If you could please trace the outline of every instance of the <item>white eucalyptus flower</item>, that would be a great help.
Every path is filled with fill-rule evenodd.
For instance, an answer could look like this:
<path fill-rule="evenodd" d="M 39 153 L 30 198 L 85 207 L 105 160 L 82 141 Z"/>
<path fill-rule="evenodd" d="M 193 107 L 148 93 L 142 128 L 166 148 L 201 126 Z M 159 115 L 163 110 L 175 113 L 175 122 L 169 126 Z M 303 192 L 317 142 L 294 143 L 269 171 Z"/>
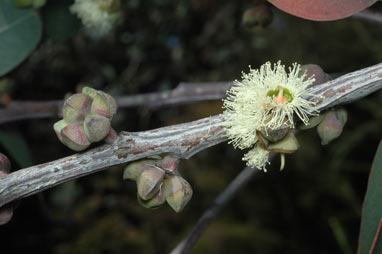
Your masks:
<path fill-rule="evenodd" d="M 70 11 L 78 16 L 81 20 L 86 29 L 87 33 L 93 37 L 98 38 L 104 36 L 112 30 L 116 17 L 115 13 L 109 10 L 108 5 L 110 1 L 100 0 L 75 0 L 74 4 L 70 6 Z"/>
<path fill-rule="evenodd" d="M 307 87 L 313 83 L 315 79 L 300 73 L 300 65 L 295 63 L 289 68 L 289 72 L 285 71 L 285 67 L 280 61 L 272 66 L 270 61 L 261 66 L 259 70 L 251 68 L 249 73 L 243 73 L 242 81 L 235 81 L 231 89 L 227 91 L 227 97 L 224 101 L 224 106 L 225 110 L 223 114 L 225 120 L 223 124 L 226 130 L 228 137 L 235 148 L 244 149 L 253 147 L 257 142 L 256 131 L 262 131 L 273 130 L 288 126 L 287 127 L 294 128 L 294 113 L 300 118 L 303 123 L 307 124 L 309 119 L 308 115 L 314 115 L 318 112 L 313 102 L 304 99 L 304 96 L 311 95 L 307 91 Z M 257 146 L 245 155 L 243 159 L 247 161 L 247 165 L 254 166 L 264 169 L 266 164 L 269 152 Z"/>

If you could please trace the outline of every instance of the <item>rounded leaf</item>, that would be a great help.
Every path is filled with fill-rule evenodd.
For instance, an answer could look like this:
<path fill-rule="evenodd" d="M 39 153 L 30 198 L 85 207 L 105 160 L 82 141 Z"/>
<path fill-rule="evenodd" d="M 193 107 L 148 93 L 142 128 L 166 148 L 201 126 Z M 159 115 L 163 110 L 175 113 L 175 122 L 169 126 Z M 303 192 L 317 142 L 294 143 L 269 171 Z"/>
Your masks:
<path fill-rule="evenodd" d="M 290 14 L 306 19 L 320 21 L 327 21 L 340 19 L 345 18 L 351 15 L 367 8 L 376 2 L 378 0 L 310 0 L 267 0 L 278 8 Z"/>

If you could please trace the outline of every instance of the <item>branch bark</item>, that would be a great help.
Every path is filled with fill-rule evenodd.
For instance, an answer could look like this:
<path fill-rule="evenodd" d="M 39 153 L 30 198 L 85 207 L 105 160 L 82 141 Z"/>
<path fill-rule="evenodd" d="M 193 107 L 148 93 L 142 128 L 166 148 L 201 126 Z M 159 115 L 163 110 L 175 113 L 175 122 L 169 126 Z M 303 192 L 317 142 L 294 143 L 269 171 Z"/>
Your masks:
<path fill-rule="evenodd" d="M 226 140 L 225 134 L 222 124 L 223 117 L 219 115 L 187 123 L 141 132 L 122 132 L 112 145 L 106 145 L 81 153 L 47 163 L 19 170 L 8 175 L 0 181 L 0 207 L 12 201 L 26 197 L 70 180 L 94 173 L 114 165 L 121 164 L 149 156 L 165 153 L 173 154 L 186 160 L 196 153 Z M 358 71 L 347 74 L 336 79 L 313 87 L 310 92 L 321 97 L 316 100 L 320 111 L 336 105 L 348 103 L 361 98 L 377 90 L 382 88 L 382 63 Z"/>
<path fill-rule="evenodd" d="M 175 89 L 168 91 L 143 94 L 138 95 L 124 96 L 117 98 L 118 107 L 123 108 L 140 106 L 144 106 L 152 108 L 156 108 L 173 105 L 188 104 L 203 101 L 220 99 L 224 97 L 228 88 L 232 85 L 232 82 L 210 82 L 206 83 L 180 83 Z M 32 119 L 52 117 L 57 117 L 61 116 L 63 100 L 53 100 L 44 102 L 36 101 L 13 101 L 4 108 L 0 110 L 0 124 L 13 121 L 27 119 Z"/>

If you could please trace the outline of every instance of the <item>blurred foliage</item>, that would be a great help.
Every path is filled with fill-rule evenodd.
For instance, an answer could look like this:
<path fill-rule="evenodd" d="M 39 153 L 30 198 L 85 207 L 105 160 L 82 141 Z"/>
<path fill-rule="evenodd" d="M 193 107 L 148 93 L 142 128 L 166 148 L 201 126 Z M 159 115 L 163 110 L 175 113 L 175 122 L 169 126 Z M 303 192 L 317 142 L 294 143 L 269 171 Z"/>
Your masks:
<path fill-rule="evenodd" d="M 381 26 L 365 23 L 351 18 L 332 22 L 315 22 L 303 20 L 275 10 L 273 22 L 266 28 L 256 27 L 249 30 L 242 25 L 242 14 L 254 5 L 252 1 L 176 0 L 130 0 L 123 2 L 124 19 L 110 36 L 98 41 L 90 40 L 81 30 L 63 41 L 54 41 L 46 34 L 39 46 L 23 64 L 5 77 L 14 83 L 10 94 L 12 98 L 20 100 L 43 100 L 62 99 L 67 92 L 75 92 L 78 83 L 83 82 L 116 95 L 161 91 L 173 88 L 180 82 L 214 81 L 239 79 L 242 71 L 248 71 L 248 64 L 257 67 L 266 61 L 282 60 L 287 65 L 293 62 L 318 64 L 328 73 L 339 74 L 363 68 L 382 61 Z M 279 159 L 274 160 L 269 173 L 260 173 L 237 196 L 209 228 L 191 253 L 354 253 L 357 248 L 362 203 L 372 160 L 380 138 L 382 123 L 381 92 L 346 106 L 349 116 L 343 134 L 327 146 L 321 146 L 315 130 L 302 131 L 298 136 L 302 147 L 296 154 L 287 157 L 285 170 L 279 173 Z M 216 195 L 222 191 L 244 166 L 241 159 L 242 153 L 223 143 L 207 150 L 180 164 L 181 175 L 189 181 L 194 191 L 193 199 L 181 214 L 176 214 L 167 206 L 153 211 L 140 207 L 136 199 L 136 187 L 134 182 L 122 182 L 123 165 L 60 185 L 42 193 L 22 200 L 10 223 L 0 228 L 3 253 L 31 252 L 36 253 L 167 253 L 184 237 Z M 113 124 L 116 130 L 140 131 L 197 119 L 221 112 L 221 101 L 155 110 L 144 108 L 120 109 Z M 2 125 L 2 130 L 19 132 L 27 144 L 34 163 L 44 163 L 73 153 L 60 144 L 51 126 L 57 119 L 15 121 Z M 17 169 L 17 159 L 7 152 L 12 161 L 13 170 Z M 382 4 L 372 6 L 377 11 L 382 12 Z M 0 144 L 0 152 L 7 148 Z M 40 9 L 50 8 L 49 4 Z"/>

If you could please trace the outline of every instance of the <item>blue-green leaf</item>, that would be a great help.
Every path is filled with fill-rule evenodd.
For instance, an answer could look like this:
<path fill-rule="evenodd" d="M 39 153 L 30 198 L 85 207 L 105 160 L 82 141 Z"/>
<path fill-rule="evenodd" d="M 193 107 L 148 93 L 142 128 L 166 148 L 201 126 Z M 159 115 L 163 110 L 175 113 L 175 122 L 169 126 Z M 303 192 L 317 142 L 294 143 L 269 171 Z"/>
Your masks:
<path fill-rule="evenodd" d="M 24 167 L 22 168 L 28 167 L 33 165 L 32 157 L 31 156 L 30 151 L 27 144 L 24 139 L 20 134 L 16 132 L 4 131 L 0 131 L 0 145 L 7 151 L 3 154 L 7 154 L 14 159 L 19 166 Z"/>
<path fill-rule="evenodd" d="M 44 24 L 44 28 L 48 36 L 57 41 L 62 41 L 66 39 L 74 33 L 80 26 L 80 22 L 78 18 L 74 15 L 70 13 L 69 9 L 71 4 L 73 4 L 73 0 L 53 0 L 55 1 L 50 1 L 46 4 L 42 10 L 42 16 Z"/>
<path fill-rule="evenodd" d="M 0 76 L 3 75 L 13 69 L 23 61 L 37 45 L 41 37 L 42 26 L 39 18 L 36 12 L 30 8 L 18 8 L 14 7 L 13 0 L 1 0 L 0 3 Z"/>
<path fill-rule="evenodd" d="M 362 212 L 362 217 L 360 234 L 359 239 L 359 254 L 375 254 L 382 253 L 382 232 L 381 228 L 382 224 L 382 142 L 380 142 L 377 152 L 375 156 L 371 171 L 369 176 L 369 180 L 366 195 L 364 201 Z"/>

